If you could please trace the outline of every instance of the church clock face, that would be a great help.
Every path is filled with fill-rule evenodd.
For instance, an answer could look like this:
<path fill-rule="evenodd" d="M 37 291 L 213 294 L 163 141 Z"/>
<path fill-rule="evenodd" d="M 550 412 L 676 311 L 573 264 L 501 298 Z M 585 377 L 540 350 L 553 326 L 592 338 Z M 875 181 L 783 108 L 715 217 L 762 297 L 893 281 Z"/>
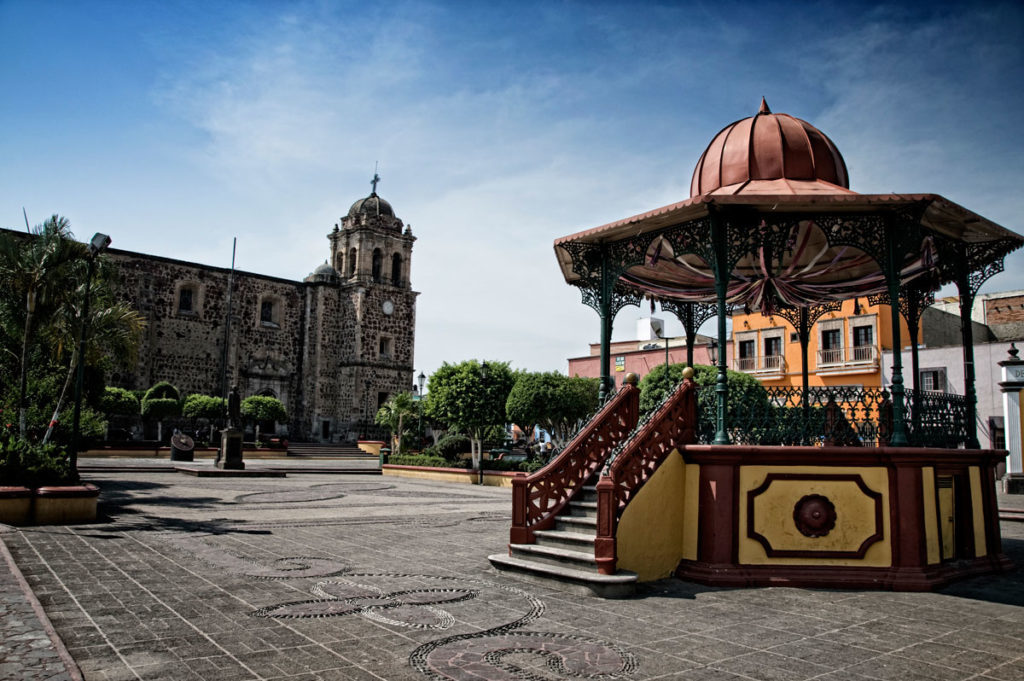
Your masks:
<path fill-rule="evenodd" d="M 394 303 L 390 300 L 385 300 L 382 305 L 382 310 L 384 314 L 389 316 L 393 314 L 394 310 Z"/>

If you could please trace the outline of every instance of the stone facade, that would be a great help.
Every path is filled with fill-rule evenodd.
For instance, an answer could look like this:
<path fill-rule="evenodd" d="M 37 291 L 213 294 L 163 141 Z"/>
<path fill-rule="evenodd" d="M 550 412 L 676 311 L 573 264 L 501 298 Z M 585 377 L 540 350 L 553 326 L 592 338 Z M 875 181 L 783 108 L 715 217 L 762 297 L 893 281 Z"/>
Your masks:
<path fill-rule="evenodd" d="M 373 194 L 355 203 L 329 235 L 329 259 L 301 282 L 112 249 L 107 252 L 119 270 L 122 295 L 144 315 L 148 324 L 134 370 L 108 377 L 109 384 L 142 390 L 161 380 L 171 381 L 184 394 L 222 395 L 232 385 L 238 385 L 242 397 L 259 394 L 276 396 L 287 408 L 291 423 L 278 426 L 292 438 L 316 441 L 351 442 L 373 430 L 372 421 L 379 406 L 393 393 L 412 387 L 416 296 L 410 285 L 411 252 L 415 239 L 387 202 Z M 227 324 L 229 281 L 231 321 Z"/>

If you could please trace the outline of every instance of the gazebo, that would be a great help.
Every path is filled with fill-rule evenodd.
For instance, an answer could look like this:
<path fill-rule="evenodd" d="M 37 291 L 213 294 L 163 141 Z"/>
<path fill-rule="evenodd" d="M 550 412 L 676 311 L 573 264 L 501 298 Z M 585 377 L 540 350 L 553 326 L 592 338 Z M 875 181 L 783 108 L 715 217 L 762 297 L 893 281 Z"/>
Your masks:
<path fill-rule="evenodd" d="M 624 565 L 643 577 L 666 573 L 721 584 L 792 583 L 881 585 L 891 588 L 928 588 L 963 573 L 1003 567 L 991 480 L 995 464 L 1006 453 L 977 451 L 971 307 L 981 284 L 1003 269 L 1003 258 L 1024 243 L 1024 238 L 936 194 L 860 194 L 850 190 L 846 165 L 836 145 L 816 127 L 793 116 L 772 113 L 763 99 L 758 114 L 730 124 L 714 136 L 695 167 L 689 199 L 557 239 L 553 247 L 565 279 L 601 317 L 601 391 L 609 401 L 554 462 L 515 485 L 509 567 L 536 558 L 534 546 L 560 531 L 559 519 L 590 494 L 597 504 L 593 560 L 599 573 L 612 579 Z M 801 342 L 803 387 L 795 417 L 800 435 L 760 442 L 767 430 L 730 422 L 726 352 L 719 352 L 705 445 L 700 443 L 697 387 L 687 380 L 644 422 L 637 423 L 635 384 L 615 393 L 608 364 L 613 319 L 623 307 L 654 299 L 683 322 L 690 347 L 701 323 L 717 315 L 717 347 L 726 348 L 726 317 L 734 307 L 783 317 L 792 324 Z M 912 391 L 905 386 L 900 352 L 894 352 L 890 388 L 871 395 L 828 396 L 828 404 L 807 386 L 809 330 L 817 319 L 847 299 L 862 297 L 891 306 L 894 349 L 903 347 L 899 319 L 903 315 L 914 348 L 921 314 L 942 285 L 955 284 L 960 296 L 965 383 L 963 396 L 918 391 L 915 353 Z M 684 502 L 665 530 L 665 486 Z M 866 435 L 848 422 L 856 409 L 873 424 Z M 653 526 L 679 535 L 678 541 L 651 536 Z M 942 516 L 948 511 L 957 518 L 948 538 Z M 644 490 L 660 475 L 659 500 Z"/>
<path fill-rule="evenodd" d="M 956 284 L 960 298 L 965 370 L 963 429 L 965 446 L 977 448 L 972 330 L 969 321 L 974 298 L 984 281 L 1002 270 L 1004 256 L 1024 244 L 1024 238 L 936 194 L 859 194 L 850 190 L 845 162 L 833 141 L 809 123 L 785 114 L 772 114 L 763 99 L 757 115 L 730 124 L 715 136 L 695 166 L 689 199 L 555 240 L 555 252 L 566 282 L 582 289 L 584 302 L 601 315 L 602 387 L 611 389 L 608 355 L 613 319 L 620 309 L 650 296 L 679 317 L 691 339 L 699 323 L 718 315 L 718 347 L 725 348 L 727 315 L 733 306 L 781 316 L 791 322 L 801 339 L 806 392 L 808 330 L 817 318 L 843 300 L 858 297 L 891 304 L 895 348 L 901 348 L 899 314 L 906 318 L 914 349 L 920 315 L 943 284 Z M 901 355 L 896 352 L 891 379 L 892 433 L 888 443 L 899 446 L 914 442 L 906 422 L 907 402 Z M 724 408 L 727 390 L 725 353 L 720 353 L 715 444 L 730 442 Z"/>

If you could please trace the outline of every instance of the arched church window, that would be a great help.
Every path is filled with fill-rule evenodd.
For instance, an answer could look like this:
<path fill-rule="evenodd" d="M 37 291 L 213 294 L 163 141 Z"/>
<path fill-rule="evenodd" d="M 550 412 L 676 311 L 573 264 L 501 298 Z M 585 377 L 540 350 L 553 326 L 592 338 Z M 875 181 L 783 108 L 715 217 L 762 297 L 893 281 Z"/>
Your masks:
<path fill-rule="evenodd" d="M 382 269 L 382 254 L 380 249 L 374 249 L 372 259 L 372 277 L 373 281 L 378 283 L 381 281 Z"/>
<path fill-rule="evenodd" d="M 402 256 L 398 253 L 394 253 L 392 259 L 392 266 L 391 281 L 392 285 L 397 287 L 402 285 Z"/>
<path fill-rule="evenodd" d="M 351 248 L 349 252 L 348 272 L 348 276 L 351 277 L 355 276 L 356 270 L 356 266 L 357 252 L 355 248 Z"/>

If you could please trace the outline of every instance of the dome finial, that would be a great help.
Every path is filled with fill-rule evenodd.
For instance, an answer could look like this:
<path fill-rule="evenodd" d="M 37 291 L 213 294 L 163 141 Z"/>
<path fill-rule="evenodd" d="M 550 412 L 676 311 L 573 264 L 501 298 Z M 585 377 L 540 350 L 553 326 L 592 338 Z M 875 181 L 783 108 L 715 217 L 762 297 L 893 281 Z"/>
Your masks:
<path fill-rule="evenodd" d="M 376 195 L 376 190 L 378 182 L 379 184 L 380 179 L 379 175 L 377 171 L 378 166 L 376 161 L 375 163 L 375 168 L 374 175 L 371 181 L 372 189 L 372 195 Z"/>
<path fill-rule="evenodd" d="M 771 112 L 768 106 L 764 97 L 762 99 L 759 110 L 758 114 L 770 114 Z"/>

